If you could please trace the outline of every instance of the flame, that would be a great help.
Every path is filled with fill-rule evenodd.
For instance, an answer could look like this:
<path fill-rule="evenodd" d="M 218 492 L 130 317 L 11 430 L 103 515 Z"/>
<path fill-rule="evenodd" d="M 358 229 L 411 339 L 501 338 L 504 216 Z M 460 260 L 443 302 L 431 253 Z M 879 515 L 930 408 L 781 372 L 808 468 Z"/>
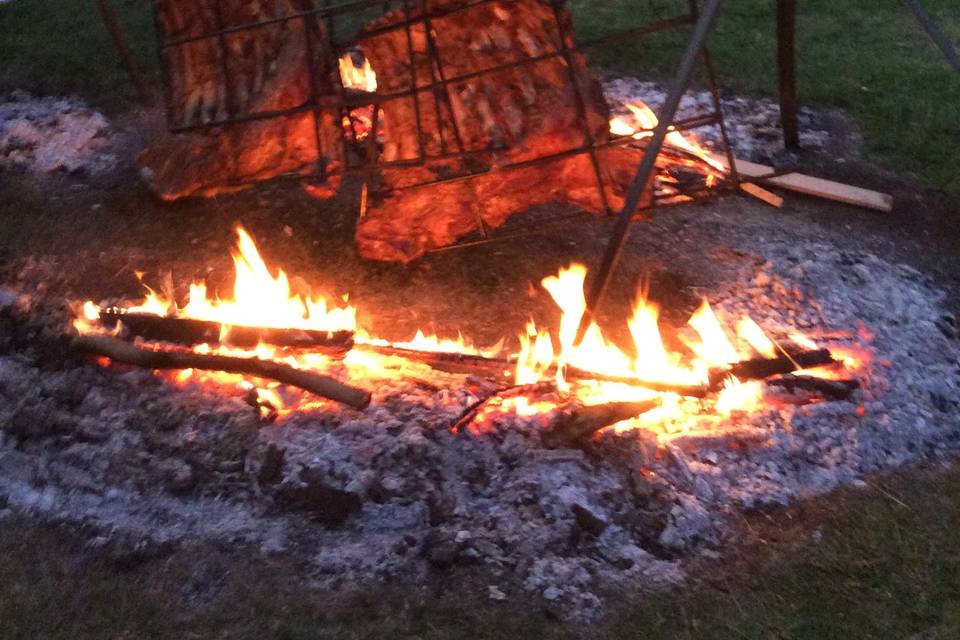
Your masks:
<path fill-rule="evenodd" d="M 351 53 L 346 53 L 339 60 L 339 70 L 343 87 L 349 89 L 356 89 L 372 93 L 377 90 L 377 77 L 368 59 L 364 58 L 363 63 L 361 67 L 357 67 Z"/>
<path fill-rule="evenodd" d="M 703 413 L 702 403 L 670 393 L 657 394 L 642 387 L 642 383 L 658 382 L 679 385 L 703 385 L 708 383 L 711 369 L 728 365 L 742 358 L 708 302 L 704 301 L 687 322 L 695 336 L 684 340 L 692 355 L 686 356 L 666 349 L 659 325 L 659 308 L 648 300 L 646 290 L 639 291 L 627 324 L 633 343 L 633 354 L 629 355 L 616 345 L 607 341 L 597 323 L 592 323 L 580 345 L 574 345 L 576 331 L 586 307 L 583 289 L 587 269 L 583 265 L 573 264 L 560 270 L 557 275 L 544 278 L 541 284 L 550 294 L 561 312 L 557 342 L 561 350 L 554 355 L 549 332 L 539 330 L 531 323 L 520 337 L 521 346 L 516 371 L 517 384 L 526 384 L 545 377 L 553 369 L 558 388 L 576 395 L 577 399 L 587 404 L 604 401 L 639 400 L 659 394 L 662 406 L 638 419 L 619 425 L 618 429 L 670 422 L 681 422 Z M 715 400 L 714 411 L 720 416 L 729 416 L 735 412 L 755 411 L 762 406 L 762 385 L 753 381 L 742 382 L 730 376 Z M 768 357 L 776 356 L 775 345 L 752 319 L 743 316 L 737 326 L 737 334 L 747 349 L 751 348 Z M 616 377 L 636 378 L 638 385 L 598 382 L 579 384 L 574 390 L 564 378 L 565 365 Z"/>
<path fill-rule="evenodd" d="M 638 140 L 652 136 L 659 122 L 657 117 L 650 107 L 641 101 L 624 105 L 630 112 L 633 117 L 633 122 L 622 116 L 614 116 L 609 122 L 609 131 L 616 136 L 630 136 Z M 726 173 L 726 168 L 723 162 L 714 157 L 710 152 L 691 138 L 670 126 L 664 142 L 673 147 L 684 151 L 701 160 L 718 173 L 707 174 L 707 186 L 712 187 L 717 179 Z M 665 175 L 660 179 L 669 180 Z"/>
<path fill-rule="evenodd" d="M 734 339 L 705 299 L 677 336 L 687 349 L 669 350 L 660 327 L 660 308 L 649 299 L 645 287 L 639 290 L 626 323 L 632 345 L 626 350 L 606 338 L 598 323 L 592 322 L 580 344 L 575 344 L 576 333 L 586 308 L 584 290 L 587 268 L 575 262 L 540 282 L 560 311 L 556 334 L 529 321 L 519 339 L 519 351 L 507 359 L 515 361 L 514 384 L 523 385 L 553 380 L 560 395 L 539 398 L 515 397 L 494 402 L 484 409 L 483 415 L 507 412 L 527 416 L 546 415 L 560 403 L 574 400 L 582 404 L 659 399 L 659 407 L 637 418 L 615 425 L 616 430 L 644 427 L 665 434 L 697 428 L 740 412 L 754 412 L 764 408 L 762 383 L 727 377 L 716 397 L 699 399 L 650 390 L 650 384 L 707 386 L 716 371 L 755 353 L 772 358 L 780 351 L 774 341 L 749 316 L 737 319 Z M 145 299 L 127 311 L 213 321 L 225 327 L 220 345 L 195 345 L 194 351 L 270 359 L 301 369 L 347 374 L 352 381 L 402 379 L 419 374 L 410 370 L 426 367 L 398 355 L 356 348 L 340 359 L 302 349 L 285 349 L 263 344 L 244 349 L 229 345 L 229 327 L 248 326 L 329 331 L 353 330 L 358 344 L 499 358 L 504 341 L 483 349 L 458 334 L 456 338 L 441 338 L 418 330 L 412 339 L 396 343 L 374 336 L 357 325 L 355 308 L 294 291 L 284 270 L 269 268 L 248 232 L 237 227 L 237 247 L 232 254 L 235 275 L 230 296 L 212 297 L 205 282 L 193 282 L 185 306 L 178 305 L 167 285 L 161 294 L 148 287 Z M 331 405 L 279 384 L 226 373 L 187 370 L 165 375 L 178 384 L 233 386 L 267 418 Z M 870 350 L 841 345 L 829 347 L 842 364 L 801 373 L 835 378 L 853 371 L 866 371 L 870 361 Z M 99 307 L 90 301 L 76 308 L 75 326 L 80 333 L 103 332 Z M 787 339 L 806 349 L 817 349 L 817 343 L 807 336 L 790 332 Z M 617 380 L 582 380 L 584 370 Z"/>
<path fill-rule="evenodd" d="M 364 58 L 361 66 L 357 66 L 352 53 L 346 53 L 339 60 L 339 70 L 342 86 L 346 89 L 358 90 L 370 93 L 376 92 L 378 86 L 377 77 L 368 59 Z M 350 110 L 349 114 L 343 117 L 343 127 L 350 137 L 358 141 L 366 139 L 373 126 L 374 104 L 360 106 Z M 378 140 L 383 132 L 383 113 L 381 109 L 378 113 Z"/>

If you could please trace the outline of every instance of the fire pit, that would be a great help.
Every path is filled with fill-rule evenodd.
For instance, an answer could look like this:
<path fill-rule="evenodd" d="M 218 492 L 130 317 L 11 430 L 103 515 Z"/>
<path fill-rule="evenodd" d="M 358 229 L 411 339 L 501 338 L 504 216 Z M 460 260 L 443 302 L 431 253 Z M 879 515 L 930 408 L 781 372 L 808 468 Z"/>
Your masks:
<path fill-rule="evenodd" d="M 183 541 L 214 540 L 303 558 L 311 580 L 334 589 L 379 580 L 427 581 L 432 572 L 463 563 L 481 563 L 505 593 L 531 592 L 563 618 L 584 621 L 597 615 L 610 588 L 619 595 L 681 580 L 686 559 L 725 538 L 731 510 L 788 502 L 862 480 L 865 473 L 923 457 L 938 459 L 957 449 L 956 346 L 947 335 L 956 329 L 938 308 L 940 295 L 920 274 L 877 258 L 806 240 L 775 240 L 747 219 L 740 229 L 688 225 L 681 215 L 650 224 L 652 242 L 675 239 L 663 253 L 674 269 L 730 271 L 704 291 L 709 300 L 690 325 L 658 321 L 649 295 L 618 321 L 600 319 L 577 350 L 566 341 L 582 306 L 582 267 L 550 268 L 542 282 L 555 307 L 549 328 L 514 326 L 499 348 L 421 336 L 404 343 L 363 330 L 356 318 L 366 316 L 363 294 L 343 299 L 306 294 L 303 279 L 283 275 L 260 257 L 250 235 L 239 231 L 234 291 L 162 286 L 144 302 L 111 299 L 76 305 L 81 333 L 63 337 L 62 292 L 48 288 L 61 266 L 32 261 L 19 272 L 20 292 L 3 295 L 0 371 L 3 419 L 0 489 L 12 507 L 64 522 L 82 523 L 108 544 L 133 544 L 146 553 Z M 274 363 L 309 376 L 284 380 L 278 370 L 201 371 L 207 357 Z M 150 357 L 166 354 L 192 358 L 191 369 L 153 372 L 150 360 L 127 367 L 117 344 Z M 325 398 L 324 393 L 341 385 L 362 392 L 361 398 Z M 117 356 L 113 361 L 75 352 L 70 342 Z M 248 304 L 247 292 L 257 295 L 244 323 L 230 314 Z M 517 300 L 494 301 L 477 294 L 469 304 L 518 305 Z M 317 376 L 332 386 L 301 389 Z"/>

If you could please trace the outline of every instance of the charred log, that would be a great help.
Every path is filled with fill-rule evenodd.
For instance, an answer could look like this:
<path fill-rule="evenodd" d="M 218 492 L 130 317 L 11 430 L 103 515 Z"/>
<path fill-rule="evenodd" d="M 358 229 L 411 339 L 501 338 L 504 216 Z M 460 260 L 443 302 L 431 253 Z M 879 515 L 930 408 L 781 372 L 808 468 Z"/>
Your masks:
<path fill-rule="evenodd" d="M 541 433 L 541 439 L 544 445 L 550 448 L 558 448 L 575 446 L 603 428 L 624 420 L 634 418 L 659 406 L 659 401 L 655 400 L 633 402 L 614 402 L 605 404 L 586 406 L 574 404 L 560 410 L 550 426 Z"/>
<path fill-rule="evenodd" d="M 762 380 L 773 376 L 787 374 L 802 369 L 831 365 L 836 363 L 828 349 L 820 349 L 781 354 L 774 358 L 761 358 L 742 361 L 732 364 L 728 367 L 714 370 L 710 374 L 711 386 L 715 387 L 721 385 L 724 378 L 731 375 L 741 380 Z"/>
<path fill-rule="evenodd" d="M 766 381 L 767 385 L 781 389 L 788 394 L 797 395 L 804 394 L 811 395 L 828 400 L 839 401 L 848 399 L 853 392 L 860 388 L 859 382 L 851 379 L 837 380 L 807 376 L 788 374 L 783 376 Z"/>
<path fill-rule="evenodd" d="M 370 393 L 344 384 L 328 376 L 297 369 L 284 364 L 267 360 L 166 350 L 156 351 L 139 347 L 117 338 L 106 336 L 85 335 L 74 338 L 71 346 L 78 351 L 105 357 L 117 362 L 150 369 L 195 369 L 240 374 L 272 380 L 300 388 L 325 398 L 333 400 L 357 409 L 367 408 L 371 399 Z"/>
<path fill-rule="evenodd" d="M 193 346 L 201 344 L 226 344 L 239 347 L 252 347 L 262 343 L 282 347 L 306 348 L 334 355 L 341 355 L 353 348 L 353 331 L 326 331 L 291 328 L 280 328 L 227 325 L 212 321 L 125 311 L 115 308 L 100 310 L 100 323 L 106 328 L 112 330 L 122 324 L 124 335 L 150 340 L 170 342 Z"/>

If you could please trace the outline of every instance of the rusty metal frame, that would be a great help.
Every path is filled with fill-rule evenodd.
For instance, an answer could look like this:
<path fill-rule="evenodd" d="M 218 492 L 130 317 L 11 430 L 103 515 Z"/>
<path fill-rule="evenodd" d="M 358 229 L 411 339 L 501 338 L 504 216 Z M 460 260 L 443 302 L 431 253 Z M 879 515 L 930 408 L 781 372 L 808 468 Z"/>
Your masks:
<path fill-rule="evenodd" d="M 667 17 L 656 15 L 654 20 L 612 32 L 577 44 L 563 19 L 562 0 L 553 0 L 553 23 L 559 40 L 553 50 L 454 76 L 445 74 L 445 66 L 432 35 L 431 23 L 441 17 L 494 2 L 507 7 L 517 0 L 473 0 L 451 7 L 431 8 L 427 0 L 351 0 L 334 6 L 330 0 L 302 0 L 303 10 L 247 24 L 227 26 L 222 22 L 221 0 L 213 0 L 217 18 L 216 30 L 168 40 L 157 19 L 158 46 L 164 71 L 165 93 L 169 119 L 172 93 L 166 55 L 177 48 L 206 40 L 217 40 L 221 55 L 222 85 L 230 96 L 235 84 L 225 42 L 228 35 L 297 20 L 302 22 L 307 71 L 311 75 L 309 100 L 289 109 L 238 114 L 231 96 L 227 116 L 201 123 L 178 124 L 168 120 L 171 132 L 180 133 L 236 126 L 255 121 L 311 113 L 315 124 L 317 167 L 303 167 L 283 177 L 301 179 L 326 179 L 327 172 L 321 147 L 321 113 L 334 110 L 338 115 L 344 175 L 360 175 L 365 181 L 360 213 L 364 211 L 372 178 L 378 168 L 424 166 L 427 162 L 448 159 L 470 160 L 486 152 L 466 150 L 453 116 L 449 89 L 452 84 L 561 56 L 570 70 L 570 81 L 577 105 L 577 125 L 584 141 L 577 147 L 481 171 L 441 177 L 401 188 L 418 189 L 446 182 L 468 180 L 491 172 L 508 171 L 551 162 L 570 155 L 589 154 L 597 187 L 607 216 L 581 216 L 604 220 L 616 214 L 609 208 L 598 149 L 635 142 L 630 136 L 595 141 L 588 122 L 585 100 L 572 65 L 575 56 L 593 48 L 637 39 L 657 33 L 696 25 L 700 17 L 696 0 L 689 0 L 689 12 Z M 409 87 L 401 91 L 369 93 L 344 88 L 336 65 L 340 56 L 367 37 L 404 29 L 411 70 Z M 353 108 L 372 105 L 375 113 L 384 101 L 407 98 L 413 101 L 417 132 L 417 158 L 383 161 L 376 143 L 378 119 L 374 116 L 367 144 L 350 146 L 352 126 L 349 115 Z M 713 103 L 713 111 L 676 121 L 672 112 L 662 126 L 682 130 L 718 124 L 730 168 L 734 165 L 711 65 L 704 50 L 700 57 Z M 343 43 L 335 39 L 335 20 L 371 9 L 403 12 L 403 20 L 367 29 Z M 427 154 L 424 143 L 420 97 L 432 93 L 441 137 L 440 153 Z M 419 24 L 427 34 L 429 78 L 418 78 L 414 58 L 412 29 Z M 480 240 L 468 239 L 453 246 L 468 246 L 502 239 L 490 233 L 478 211 Z M 319 95 L 317 81 L 325 73 L 333 77 L 335 96 Z M 447 119 L 441 113 L 444 106 L 450 111 L 454 141 L 442 140 Z M 732 191 L 736 183 L 735 169 L 723 186 Z M 710 195 L 701 189 L 686 196 L 699 200 Z M 653 198 L 649 206 L 666 204 L 662 198 Z M 162 0 L 153 0 L 155 12 Z M 530 233 L 544 230 L 542 224 Z"/>

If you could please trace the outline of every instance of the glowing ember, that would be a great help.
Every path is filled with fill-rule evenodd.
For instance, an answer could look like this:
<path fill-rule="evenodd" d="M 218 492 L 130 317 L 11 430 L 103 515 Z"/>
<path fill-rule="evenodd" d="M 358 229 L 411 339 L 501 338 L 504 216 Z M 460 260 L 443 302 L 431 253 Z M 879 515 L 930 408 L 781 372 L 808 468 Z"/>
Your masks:
<path fill-rule="evenodd" d="M 690 318 L 688 330 L 678 335 L 688 348 L 678 353 L 667 349 L 659 326 L 659 309 L 641 289 L 626 325 L 633 344 L 627 351 L 605 338 L 599 325 L 592 323 L 580 345 L 574 346 L 575 333 L 585 309 L 584 284 L 587 271 L 583 265 L 572 264 L 541 282 L 561 312 L 556 335 L 531 323 L 519 337 L 519 351 L 497 362 L 514 362 L 514 384 L 523 385 L 554 380 L 553 399 L 514 397 L 490 404 L 483 414 L 505 412 L 529 416 L 548 413 L 562 401 L 585 405 L 658 399 L 658 408 L 614 426 L 618 430 L 644 426 L 665 434 L 700 427 L 736 413 L 764 410 L 763 384 L 730 376 L 726 366 L 757 356 L 772 358 L 784 352 L 750 317 L 737 318 L 736 332 L 728 332 L 706 300 Z M 352 381 L 404 379 L 417 364 L 401 356 L 406 352 L 468 355 L 485 358 L 502 357 L 503 342 L 488 348 L 478 348 L 462 337 L 444 339 L 418 331 L 411 341 L 392 342 L 376 337 L 356 326 L 356 308 L 332 304 L 322 297 L 305 296 L 293 291 L 286 273 L 269 269 L 247 231 L 237 228 L 238 245 L 233 255 L 235 273 L 232 296 L 210 297 L 205 282 L 192 283 L 186 304 L 179 306 L 174 298 L 149 289 L 146 300 L 126 311 L 219 323 L 222 328 L 221 345 L 200 344 L 192 348 L 198 353 L 251 356 L 277 361 L 301 369 L 333 373 L 346 371 Z M 186 370 L 168 376 L 177 383 L 229 385 L 238 389 L 262 414 L 277 415 L 331 406 L 328 402 L 308 397 L 276 383 L 247 379 L 235 374 Z M 243 349 L 229 345 L 230 327 L 255 327 L 325 331 L 353 331 L 359 347 L 339 358 L 303 348 L 280 348 L 263 344 Z M 812 369 L 802 374 L 827 378 L 844 376 L 869 364 L 869 351 L 835 348 L 841 363 L 830 368 Z M 80 333 L 108 332 L 98 321 L 101 310 L 91 301 L 79 308 L 74 324 Z M 723 378 L 721 389 L 711 397 L 698 399 L 653 389 L 649 387 L 707 387 L 718 370 Z M 808 337 L 791 333 L 787 341 L 795 348 L 817 349 L 817 344 Z M 583 380 L 593 375 L 601 379 Z"/>

